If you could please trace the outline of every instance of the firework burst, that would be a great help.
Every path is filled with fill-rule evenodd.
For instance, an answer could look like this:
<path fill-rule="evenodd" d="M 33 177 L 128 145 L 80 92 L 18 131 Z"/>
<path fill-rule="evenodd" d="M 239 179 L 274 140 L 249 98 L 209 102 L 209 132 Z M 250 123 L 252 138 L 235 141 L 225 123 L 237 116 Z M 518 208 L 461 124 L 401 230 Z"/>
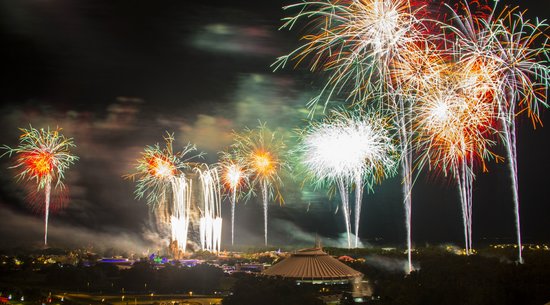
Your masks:
<path fill-rule="evenodd" d="M 234 244 L 234 230 L 235 210 L 235 206 L 242 189 L 248 185 L 248 174 L 245 168 L 237 162 L 235 156 L 230 153 L 222 153 L 220 164 L 219 166 L 222 172 L 221 180 L 226 191 L 229 195 L 231 206 L 231 243 Z"/>
<path fill-rule="evenodd" d="M 323 183 L 336 184 L 340 194 L 348 239 L 348 247 L 351 248 L 351 211 L 348 192 L 352 185 L 355 185 L 355 247 L 358 247 L 358 233 L 364 184 L 371 190 L 374 184 L 394 173 L 396 162 L 396 149 L 387 129 L 388 125 L 385 120 L 375 115 L 365 115 L 355 116 L 347 112 L 339 112 L 333 111 L 330 117 L 321 123 L 314 124 L 303 133 L 302 147 L 303 161 L 316 183 Z"/>
<path fill-rule="evenodd" d="M 457 182 L 460 196 L 464 228 L 466 254 L 471 254 L 472 244 L 472 185 L 475 178 L 475 166 L 480 165 L 485 171 L 484 160 L 491 159 L 496 156 L 488 149 L 495 143 L 492 139 L 496 132 L 493 126 L 496 119 L 497 107 L 492 98 L 496 89 L 493 82 L 489 79 L 485 79 L 485 73 L 479 72 L 485 70 L 472 67 L 462 67 L 447 65 L 446 72 L 430 85 L 420 91 L 418 103 L 416 109 L 417 151 L 421 153 L 418 159 L 419 168 L 427 164 L 429 168 L 439 170 L 446 176 L 450 174 Z"/>
<path fill-rule="evenodd" d="M 47 245 L 48 227 L 48 223 L 50 207 L 50 198 L 52 182 L 55 182 L 55 187 L 63 188 L 64 172 L 79 158 L 69 152 L 75 145 L 72 138 L 67 138 L 60 133 L 60 127 L 54 130 L 46 129 L 36 129 L 29 125 L 29 129 L 21 128 L 20 145 L 14 148 L 4 145 L 3 148 L 7 150 L 2 156 L 16 154 L 16 158 L 15 165 L 11 167 L 16 169 L 20 172 L 16 176 L 18 180 L 34 181 L 37 186 L 37 191 L 45 190 L 45 225 L 44 244 Z"/>
<path fill-rule="evenodd" d="M 234 133 L 234 142 L 231 148 L 234 153 L 235 159 L 238 164 L 242 164 L 249 174 L 250 189 L 249 194 L 253 193 L 256 186 L 260 189 L 264 212 L 264 241 L 267 246 L 267 231 L 268 209 L 268 203 L 271 198 L 277 200 L 282 204 L 284 201 L 280 191 L 280 186 L 282 186 L 282 181 L 280 177 L 281 170 L 286 167 L 286 163 L 283 158 L 286 146 L 282 138 L 278 136 L 275 132 L 269 130 L 264 124 L 260 124 L 256 129 L 246 129 L 241 133 Z"/>
<path fill-rule="evenodd" d="M 146 146 L 142 155 L 137 161 L 134 173 L 124 177 L 137 181 L 135 193 L 137 199 L 146 198 L 148 204 L 154 209 L 160 205 L 164 205 L 166 193 L 172 179 L 179 175 L 185 170 L 191 168 L 188 161 L 197 156 L 189 156 L 192 152 L 196 151 L 196 146 L 189 144 L 181 151 L 174 153 L 173 149 L 174 135 L 167 132 L 164 138 L 166 146 L 163 148 L 157 143 L 151 146 Z"/>
<path fill-rule="evenodd" d="M 189 226 L 189 220 L 191 193 L 191 181 L 186 178 L 184 171 L 192 169 L 190 160 L 201 155 L 191 155 L 196 149 L 195 145 L 188 144 L 180 151 L 174 153 L 173 148 L 174 139 L 173 134 L 167 133 L 164 138 L 166 145 L 163 149 L 158 143 L 152 146 L 146 146 L 141 158 L 139 158 L 136 167 L 136 172 L 124 177 L 137 181 L 135 193 L 137 199 L 146 198 L 147 203 L 155 214 L 158 222 L 162 225 L 165 224 L 170 224 L 172 234 L 171 238 L 178 243 L 178 248 L 185 252 L 187 241 L 187 233 Z"/>
<path fill-rule="evenodd" d="M 447 27 L 455 37 L 453 50 L 458 62 L 464 65 L 481 63 L 491 69 L 484 69 L 486 79 L 491 79 L 496 89 L 493 97 L 498 108 L 499 131 L 507 153 L 509 169 L 511 174 L 518 247 L 518 261 L 523 263 L 522 252 L 517 171 L 516 138 L 516 116 L 523 113 L 527 114 L 535 127 L 540 121 L 538 114 L 541 105 L 547 107 L 546 99 L 550 73 L 550 69 L 548 65 L 548 49 L 546 45 L 548 26 L 545 22 L 536 20 L 534 23 L 524 17 L 524 13 L 515 8 L 506 7 L 497 14 L 493 11 L 489 14 L 472 13 L 466 2 L 463 15 L 453 10 L 454 16 L 451 24 Z"/>

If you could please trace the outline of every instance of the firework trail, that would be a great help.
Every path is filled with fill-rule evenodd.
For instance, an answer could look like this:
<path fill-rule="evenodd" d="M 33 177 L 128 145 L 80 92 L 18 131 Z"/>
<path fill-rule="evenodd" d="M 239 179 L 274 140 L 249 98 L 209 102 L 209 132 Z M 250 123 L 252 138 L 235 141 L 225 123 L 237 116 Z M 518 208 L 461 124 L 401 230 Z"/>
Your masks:
<path fill-rule="evenodd" d="M 176 242 L 177 248 L 182 250 L 185 254 L 187 243 L 187 238 L 189 230 L 191 211 L 192 183 L 192 180 L 187 180 L 184 174 L 171 179 L 171 183 L 173 198 L 173 209 L 172 214 L 170 217 L 170 221 L 172 240 Z"/>
<path fill-rule="evenodd" d="M 246 129 L 240 133 L 234 133 L 234 142 L 231 148 L 234 154 L 237 163 L 242 164 L 250 175 L 250 190 L 248 195 L 252 194 L 256 186 L 259 187 L 263 204 L 264 216 L 264 240 L 266 246 L 267 244 L 268 203 L 270 199 L 280 200 L 281 205 L 284 201 L 279 189 L 282 184 L 279 174 L 282 169 L 286 167 L 286 163 L 283 159 L 284 150 L 286 146 L 282 138 L 278 136 L 275 132 L 270 131 L 264 124 L 260 124 L 256 129 Z"/>
<path fill-rule="evenodd" d="M 193 168 L 189 160 L 201 155 L 189 155 L 196 150 L 195 146 L 188 144 L 181 151 L 174 153 L 173 149 L 174 135 L 166 132 L 165 141 L 166 147 L 162 149 L 158 143 L 152 146 L 146 146 L 142 155 L 138 160 L 135 173 L 126 175 L 125 178 L 137 180 L 135 195 L 137 199 L 146 198 L 147 203 L 156 216 L 161 225 L 169 225 L 171 230 L 171 242 L 177 242 L 177 248 L 185 252 L 187 243 L 187 235 L 189 228 L 189 224 L 191 204 L 191 180 L 187 179 L 184 171 Z"/>
<path fill-rule="evenodd" d="M 393 125 L 397 131 L 398 147 L 400 154 L 400 164 L 402 180 L 403 204 L 405 215 L 405 223 L 408 261 L 408 274 L 413 270 L 412 261 L 412 236 L 411 232 L 412 200 L 412 189 L 414 184 L 413 173 L 414 162 L 413 157 L 414 148 L 412 143 L 415 136 L 415 131 L 413 127 L 413 122 L 416 116 L 415 110 L 419 92 L 425 88 L 430 88 L 443 69 L 443 58 L 433 43 L 426 39 L 425 43 L 408 44 L 400 51 L 402 59 L 392 62 L 390 78 L 387 83 L 388 92 L 382 99 L 381 108 L 387 108 L 392 115 Z"/>
<path fill-rule="evenodd" d="M 44 245 L 47 246 L 48 229 L 48 225 L 50 206 L 50 199 L 52 183 L 55 179 L 55 187 L 63 188 L 64 173 L 74 162 L 78 160 L 77 156 L 71 154 L 70 149 L 76 147 L 72 138 L 67 138 L 60 133 L 61 129 L 52 130 L 48 127 L 47 129 L 36 129 L 29 125 L 29 129 L 20 128 L 22 133 L 19 139 L 20 142 L 18 147 L 12 148 L 6 145 L 1 148 L 8 150 L 1 156 L 16 154 L 16 158 L 15 165 L 10 168 L 16 168 L 19 172 L 16 176 L 18 180 L 34 181 L 37 185 L 37 191 L 44 190 L 45 198 L 44 218 L 45 222 L 44 231 Z"/>
<path fill-rule="evenodd" d="M 210 168 L 205 163 L 200 166 L 196 167 L 195 170 L 198 174 L 201 185 L 202 197 L 202 204 L 200 210 L 201 214 L 200 221 L 200 240 L 202 249 L 212 252 L 220 252 L 221 242 L 222 223 L 221 212 L 221 186 L 217 167 Z"/>
<path fill-rule="evenodd" d="M 494 99 L 498 106 L 498 119 L 500 123 L 500 134 L 506 150 L 511 177 L 518 248 L 518 262 L 523 263 L 522 251 L 517 170 L 516 137 L 516 126 L 515 119 L 517 115 L 524 113 L 532 120 L 534 127 L 541 122 L 538 114 L 540 105 L 547 107 L 546 99 L 550 72 L 548 64 L 548 50 L 546 42 L 547 38 L 548 25 L 543 21 L 537 20 L 533 23 L 524 17 L 524 12 L 518 12 L 517 8 L 504 8 L 498 15 L 492 10 L 489 15 L 473 13 L 465 2 L 462 14 L 453 9 L 454 17 L 451 24 L 446 26 L 455 37 L 453 42 L 455 55 L 461 63 L 477 63 L 482 62 L 485 66 L 492 67 L 486 71 L 486 77 L 492 80 L 499 90 L 495 91 Z"/>
<path fill-rule="evenodd" d="M 374 184 L 394 173 L 396 162 L 396 149 L 387 129 L 388 125 L 383 119 L 374 114 L 354 115 L 348 112 L 342 112 L 332 111 L 331 116 L 322 122 L 312 124 L 303 134 L 302 147 L 303 161 L 317 184 L 335 184 L 339 190 L 348 240 L 348 248 L 352 247 L 351 234 L 351 211 L 348 192 L 352 185 L 355 185 L 355 247 L 358 247 L 358 236 L 364 184 L 371 190 Z"/>
<path fill-rule="evenodd" d="M 220 166 L 219 166 L 222 172 L 222 177 L 221 179 L 224 186 L 229 195 L 231 207 L 231 244 L 234 245 L 234 231 L 235 209 L 237 198 L 241 189 L 248 184 L 248 175 L 245 170 L 243 166 L 238 164 L 236 160 L 234 155 L 230 153 L 223 153 L 221 157 Z"/>

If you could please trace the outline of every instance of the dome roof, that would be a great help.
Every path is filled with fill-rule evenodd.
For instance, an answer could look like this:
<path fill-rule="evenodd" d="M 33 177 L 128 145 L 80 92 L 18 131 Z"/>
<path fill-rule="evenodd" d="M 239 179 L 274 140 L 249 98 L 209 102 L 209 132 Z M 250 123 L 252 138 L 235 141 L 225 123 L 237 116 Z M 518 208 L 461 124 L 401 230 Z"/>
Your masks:
<path fill-rule="evenodd" d="M 282 261 L 263 271 L 263 274 L 269 276 L 278 276 L 286 278 L 290 278 L 304 280 L 320 280 L 343 279 L 349 279 L 363 276 L 362 274 L 334 258 L 323 251 L 319 248 L 311 248 L 298 251 Z"/>

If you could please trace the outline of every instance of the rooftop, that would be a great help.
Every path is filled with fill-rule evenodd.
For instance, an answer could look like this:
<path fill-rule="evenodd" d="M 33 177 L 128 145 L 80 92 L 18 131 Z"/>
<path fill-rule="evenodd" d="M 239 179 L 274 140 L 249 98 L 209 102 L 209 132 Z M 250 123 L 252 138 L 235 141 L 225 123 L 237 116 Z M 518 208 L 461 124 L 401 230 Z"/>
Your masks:
<path fill-rule="evenodd" d="M 285 278 L 289 278 L 303 280 L 321 280 L 350 279 L 364 276 L 364 275 L 336 259 L 325 252 L 320 248 L 312 248 L 300 250 L 294 253 L 289 257 L 276 264 L 261 273 L 268 276 L 277 276 Z"/>

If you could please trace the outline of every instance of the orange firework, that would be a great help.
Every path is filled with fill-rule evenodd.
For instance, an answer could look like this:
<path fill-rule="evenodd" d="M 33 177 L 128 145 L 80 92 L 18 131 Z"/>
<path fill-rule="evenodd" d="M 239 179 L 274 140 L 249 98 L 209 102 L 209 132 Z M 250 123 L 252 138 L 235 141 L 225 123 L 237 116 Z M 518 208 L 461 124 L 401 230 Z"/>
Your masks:
<path fill-rule="evenodd" d="M 28 169 L 31 176 L 35 176 L 41 178 L 45 177 L 51 173 L 53 165 L 53 156 L 51 152 L 47 151 L 41 151 L 37 152 L 32 152 L 24 154 L 21 159 L 23 159 L 25 164 Z"/>
<path fill-rule="evenodd" d="M 471 254 L 472 244 L 472 185 L 475 177 L 474 173 L 476 164 L 480 163 L 485 171 L 484 161 L 495 156 L 489 149 L 494 143 L 492 137 L 497 133 L 493 126 L 496 119 L 497 111 L 497 106 L 492 97 L 495 93 L 493 83 L 483 72 L 485 67 L 478 65 L 473 65 L 466 68 L 455 65 L 446 65 L 445 73 L 441 73 L 430 85 L 423 88 L 419 93 L 419 99 L 417 109 L 416 127 L 418 134 L 417 143 L 417 151 L 421 152 L 419 159 L 419 166 L 428 165 L 430 169 L 436 168 L 442 171 L 445 175 L 451 174 L 458 184 L 464 224 L 464 232 L 467 254 Z"/>
<path fill-rule="evenodd" d="M 152 146 L 146 146 L 141 158 L 137 161 L 136 172 L 125 176 L 124 178 L 137 179 L 137 185 L 135 193 L 138 199 L 146 196 L 148 204 L 153 207 L 162 206 L 166 194 L 173 179 L 180 175 L 183 169 L 189 168 L 188 161 L 197 156 L 189 156 L 190 153 L 196 150 L 196 146 L 188 144 L 182 151 L 174 153 L 173 148 L 174 139 L 173 134 L 168 133 L 164 138 L 166 144 L 166 148 L 161 148 L 158 143 Z"/>
<path fill-rule="evenodd" d="M 177 169 L 175 165 L 169 160 L 168 160 L 167 156 L 157 154 L 151 157 L 145 157 L 145 161 L 148 167 L 148 171 L 150 175 L 159 179 L 169 179 L 173 177 L 177 174 Z"/>
<path fill-rule="evenodd" d="M 253 151 L 251 158 L 253 167 L 256 173 L 260 176 L 266 178 L 270 177 L 276 173 L 275 161 L 269 152 L 261 150 Z"/>
<path fill-rule="evenodd" d="M 499 132 L 504 144 L 508 161 L 508 165 L 511 175 L 517 239 L 518 258 L 519 262 L 523 262 L 522 251 L 519 206 L 519 194 L 517 168 L 516 135 L 516 116 L 525 112 L 532 121 L 534 126 L 541 123 L 538 115 L 540 106 L 549 107 L 546 101 L 548 87 L 550 79 L 550 68 L 548 64 L 548 23 L 537 19 L 533 22 L 525 18 L 525 13 L 516 8 L 504 7 L 500 13 L 493 11 L 488 14 L 479 13 L 470 9 L 467 2 L 463 2 L 464 12 L 454 10 L 452 23 L 448 27 L 454 39 L 449 42 L 453 45 L 454 54 L 460 64 L 475 61 L 481 61 L 495 68 L 488 74 L 498 88 L 495 92 L 494 99 L 498 106 Z"/>
<path fill-rule="evenodd" d="M 31 125 L 29 129 L 21 128 L 20 145 L 14 149 L 8 146 L 2 146 L 8 151 L 4 154 L 10 155 L 17 154 L 16 164 L 12 167 L 20 170 L 16 177 L 20 180 L 32 180 L 36 181 L 38 190 L 44 190 L 45 198 L 45 227 L 44 244 L 47 245 L 48 225 L 50 206 L 51 184 L 56 179 L 55 187 L 63 187 L 62 178 L 63 180 L 65 170 L 79 158 L 71 154 L 70 149 L 74 147 L 73 138 L 67 138 L 61 134 L 59 128 L 55 130 L 45 129 L 35 129 Z"/>
<path fill-rule="evenodd" d="M 264 236 L 266 246 L 267 244 L 267 216 L 268 202 L 270 198 L 276 198 L 283 204 L 283 199 L 279 191 L 279 187 L 283 184 L 278 173 L 287 165 L 283 159 L 283 152 L 285 145 L 282 138 L 276 135 L 276 133 L 271 131 L 262 123 L 257 129 L 247 129 L 241 133 L 235 133 L 235 143 L 231 146 L 236 161 L 244 166 L 250 174 L 250 180 L 251 186 L 249 194 L 253 194 L 255 186 L 259 186 L 264 209 Z"/>

